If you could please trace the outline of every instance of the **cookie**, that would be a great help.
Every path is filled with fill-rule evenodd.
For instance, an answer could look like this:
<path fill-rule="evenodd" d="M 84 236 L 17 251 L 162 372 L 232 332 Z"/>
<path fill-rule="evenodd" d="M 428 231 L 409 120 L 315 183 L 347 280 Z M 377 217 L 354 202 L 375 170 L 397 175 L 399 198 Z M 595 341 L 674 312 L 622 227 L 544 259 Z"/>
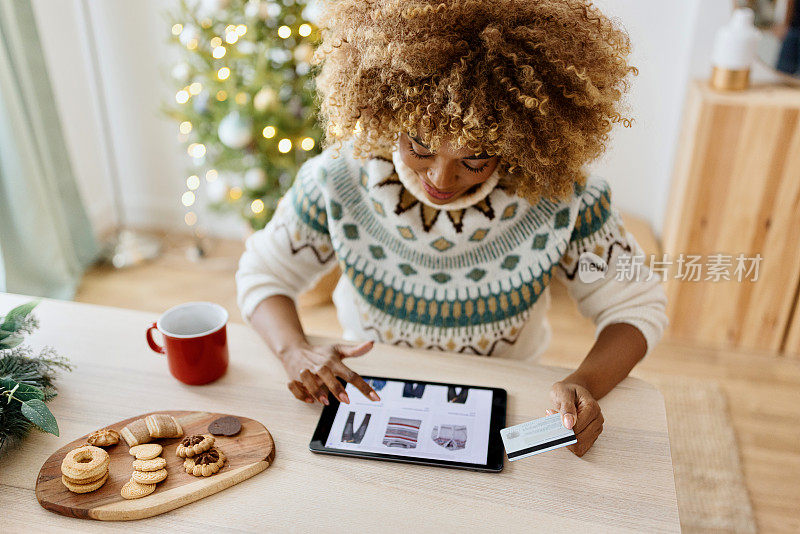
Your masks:
<path fill-rule="evenodd" d="M 149 444 L 138 445 L 130 448 L 129 453 L 139 460 L 148 460 L 156 458 L 161 454 L 163 447 L 158 444 L 153 443 Z"/>
<path fill-rule="evenodd" d="M 120 432 L 121 435 L 130 447 L 133 447 L 141 444 L 150 442 L 152 438 L 150 434 L 146 423 L 144 419 L 137 419 L 124 427 Z"/>
<path fill-rule="evenodd" d="M 215 442 L 215 438 L 211 436 L 199 435 L 192 435 L 184 438 L 176 448 L 176 453 L 178 457 L 191 457 L 211 449 Z"/>
<path fill-rule="evenodd" d="M 167 462 L 163 457 L 157 457 L 145 460 L 143 459 L 137 459 L 133 461 L 133 468 L 137 471 L 145 471 L 143 472 L 156 471 L 162 469 L 166 466 Z"/>
<path fill-rule="evenodd" d="M 143 485 L 156 484 L 166 479 L 168 474 L 166 469 L 161 469 L 156 471 L 135 471 L 132 473 L 131 480 Z"/>
<path fill-rule="evenodd" d="M 108 474 L 108 470 L 100 473 L 95 476 L 82 479 L 75 479 L 65 476 L 67 475 L 62 475 L 62 479 L 73 484 L 89 484 L 95 482 L 99 480 Z"/>
<path fill-rule="evenodd" d="M 173 416 L 166 414 L 151 414 L 144 419 L 148 430 L 151 437 L 156 439 L 161 438 L 171 438 L 183 436 L 183 429 Z"/>
<path fill-rule="evenodd" d="M 90 434 L 87 439 L 88 443 L 94 446 L 105 447 L 115 445 L 119 442 L 120 436 L 118 432 L 112 429 L 102 429 Z"/>
<path fill-rule="evenodd" d="M 194 457 L 187 458 L 184 462 L 184 468 L 187 473 L 197 477 L 202 476 L 207 477 L 213 475 L 221 469 L 226 459 L 224 453 L 217 448 L 213 448 Z"/>
<path fill-rule="evenodd" d="M 232 436 L 238 434 L 242 428 L 241 422 L 237 417 L 231 416 L 225 416 L 215 420 L 208 426 L 208 430 L 211 434 L 215 435 Z"/>
<path fill-rule="evenodd" d="M 95 491 L 104 485 L 108 478 L 108 471 L 101 478 L 90 483 L 78 484 L 71 482 L 66 476 L 62 476 L 62 483 L 70 492 L 82 494 Z"/>
<path fill-rule="evenodd" d="M 101 448 L 90 445 L 86 445 L 72 450 L 68 452 L 62 461 L 61 470 L 62 474 L 73 480 L 81 481 L 90 479 L 108 471 L 108 467 L 110 460 L 108 453 Z"/>
<path fill-rule="evenodd" d="M 120 495 L 126 499 L 136 499 L 147 496 L 154 492 L 156 488 L 156 484 L 142 484 L 131 479 L 121 488 Z"/>

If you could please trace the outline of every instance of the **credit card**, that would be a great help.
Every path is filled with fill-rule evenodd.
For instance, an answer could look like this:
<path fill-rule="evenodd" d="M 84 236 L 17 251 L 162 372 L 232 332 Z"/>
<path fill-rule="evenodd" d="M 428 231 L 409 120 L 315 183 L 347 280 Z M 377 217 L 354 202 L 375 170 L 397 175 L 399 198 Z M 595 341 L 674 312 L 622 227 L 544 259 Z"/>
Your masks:
<path fill-rule="evenodd" d="M 577 439 L 573 430 L 565 428 L 561 422 L 561 414 L 558 413 L 502 429 L 500 433 L 509 460 L 513 461 L 530 456 L 577 443 Z"/>

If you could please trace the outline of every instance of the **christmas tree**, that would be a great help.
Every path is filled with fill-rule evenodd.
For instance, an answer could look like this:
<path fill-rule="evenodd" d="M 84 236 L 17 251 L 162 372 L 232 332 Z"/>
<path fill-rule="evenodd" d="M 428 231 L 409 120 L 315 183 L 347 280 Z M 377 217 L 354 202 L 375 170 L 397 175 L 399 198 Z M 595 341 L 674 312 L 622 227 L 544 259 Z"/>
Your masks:
<path fill-rule="evenodd" d="M 180 48 L 182 60 L 172 68 L 172 76 L 177 82 L 175 101 L 169 105 L 168 114 L 177 120 L 180 140 L 185 144 L 191 163 L 181 201 L 186 208 L 185 221 L 190 227 L 197 224 L 196 203 L 204 201 L 213 209 L 237 212 L 255 229 L 262 228 L 270 219 L 280 198 L 290 185 L 300 165 L 319 151 L 322 132 L 316 122 L 317 107 L 315 103 L 312 60 L 320 32 L 313 23 L 313 6 L 302 0 L 269 1 L 265 0 L 182 0 L 170 16 L 172 41 Z"/>

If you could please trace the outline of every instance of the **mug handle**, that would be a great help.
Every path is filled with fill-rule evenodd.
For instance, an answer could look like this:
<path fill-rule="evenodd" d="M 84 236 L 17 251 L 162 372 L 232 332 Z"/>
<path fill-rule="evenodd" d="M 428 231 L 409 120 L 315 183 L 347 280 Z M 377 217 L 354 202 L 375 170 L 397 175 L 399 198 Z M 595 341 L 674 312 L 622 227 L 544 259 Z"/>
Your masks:
<path fill-rule="evenodd" d="M 152 350 L 156 352 L 161 354 L 165 354 L 165 349 L 161 346 L 156 343 L 153 337 L 152 332 L 155 328 L 157 331 L 157 324 L 154 322 L 147 330 L 146 335 L 146 339 L 149 346 Z"/>

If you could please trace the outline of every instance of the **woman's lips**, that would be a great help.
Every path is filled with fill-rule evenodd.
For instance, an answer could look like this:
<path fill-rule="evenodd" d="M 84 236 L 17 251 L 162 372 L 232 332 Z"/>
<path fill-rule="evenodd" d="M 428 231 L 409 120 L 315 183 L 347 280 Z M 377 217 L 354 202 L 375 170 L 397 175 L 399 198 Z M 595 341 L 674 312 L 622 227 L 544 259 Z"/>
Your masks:
<path fill-rule="evenodd" d="M 450 192 L 442 191 L 432 186 L 423 180 L 421 180 L 423 186 L 426 192 L 432 197 L 439 200 L 445 200 L 450 198 L 454 196 L 456 192 Z"/>

